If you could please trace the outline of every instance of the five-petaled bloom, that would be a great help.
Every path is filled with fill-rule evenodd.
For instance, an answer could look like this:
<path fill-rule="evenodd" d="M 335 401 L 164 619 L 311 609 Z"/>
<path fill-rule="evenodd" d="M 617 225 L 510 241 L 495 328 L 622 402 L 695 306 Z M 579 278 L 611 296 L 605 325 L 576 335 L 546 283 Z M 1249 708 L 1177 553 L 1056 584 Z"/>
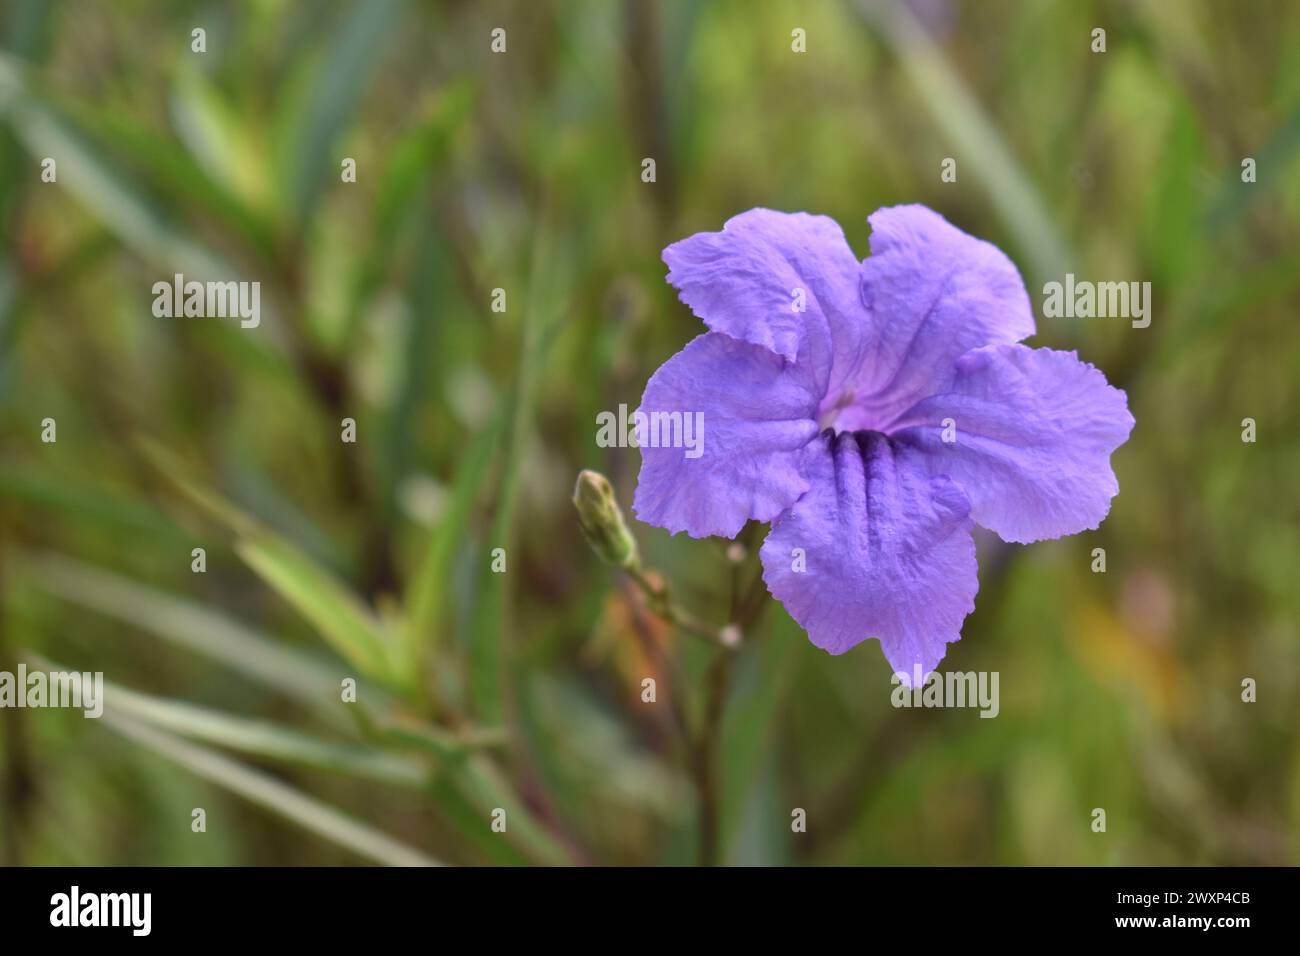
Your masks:
<path fill-rule="evenodd" d="M 1029 299 L 1017 269 L 998 248 L 964 233 L 923 205 L 883 208 L 869 216 L 871 256 L 858 262 L 838 225 L 828 217 L 755 209 L 728 220 L 722 232 L 697 234 L 664 249 L 669 281 L 708 329 L 658 369 L 645 387 L 642 412 L 702 411 L 708 438 L 703 455 L 688 459 L 680 448 L 645 446 L 634 506 L 640 520 L 694 537 L 736 535 L 750 519 L 773 524 L 760 552 L 765 583 L 817 645 L 835 655 L 876 637 L 896 674 L 932 672 L 973 608 L 978 582 L 972 527 L 976 522 L 1011 542 L 1026 543 L 1098 528 L 1119 488 L 1108 459 L 1135 425 L 1124 394 L 1074 353 L 1017 345 L 1035 331 Z"/>

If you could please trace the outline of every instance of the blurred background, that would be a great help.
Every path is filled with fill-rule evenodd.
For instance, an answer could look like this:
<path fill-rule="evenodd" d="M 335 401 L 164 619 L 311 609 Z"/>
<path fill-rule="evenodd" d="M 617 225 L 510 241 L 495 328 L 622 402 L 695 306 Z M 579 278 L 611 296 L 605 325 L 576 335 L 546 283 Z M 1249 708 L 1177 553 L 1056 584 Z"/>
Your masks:
<path fill-rule="evenodd" d="M 1279 864 L 1300 862 L 1299 536 L 1296 374 L 1300 367 L 1300 6 L 1282 2 L 538 2 L 2 2 L 0 29 L 0 670 L 27 665 L 102 671 L 111 688 L 101 721 L 67 710 L 0 710 L 0 860 L 9 864 L 723 863 L 744 864 Z M 645 558 L 695 616 L 715 624 L 744 616 L 744 644 L 734 655 L 672 630 L 582 540 L 569 497 L 579 468 L 607 473 L 626 508 L 640 462 L 636 450 L 596 447 L 596 413 L 637 404 L 648 375 L 702 328 L 663 280 L 662 247 L 756 205 L 833 215 L 864 257 L 871 210 L 920 201 L 1011 255 L 1038 306 L 1043 282 L 1075 276 L 1153 283 L 1153 322 L 1040 318 L 1032 345 L 1076 349 L 1127 392 L 1138 427 L 1112 460 L 1123 491 L 1099 531 L 1022 548 L 981 538 L 980 595 L 944 668 L 1000 672 L 1000 712 L 893 709 L 889 668 L 874 641 L 834 659 L 813 647 L 779 605 L 753 601 L 760 527 L 746 529 L 743 554 L 631 522 Z M 261 323 L 154 317 L 152 284 L 175 275 L 261 282 Z M 643 678 L 656 678 L 657 702 L 642 702 Z"/>

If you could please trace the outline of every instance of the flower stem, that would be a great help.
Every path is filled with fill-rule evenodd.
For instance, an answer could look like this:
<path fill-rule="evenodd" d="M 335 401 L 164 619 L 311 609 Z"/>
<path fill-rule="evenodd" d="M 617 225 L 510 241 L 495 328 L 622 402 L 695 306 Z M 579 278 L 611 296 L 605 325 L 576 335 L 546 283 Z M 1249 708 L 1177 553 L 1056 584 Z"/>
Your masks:
<path fill-rule="evenodd" d="M 625 568 L 627 574 L 635 581 L 647 598 L 650 609 L 659 617 L 686 632 L 728 650 L 734 650 L 738 643 L 725 636 L 722 630 L 712 628 L 701 622 L 688 612 L 672 601 L 667 585 L 653 582 L 639 566 Z"/>
<path fill-rule="evenodd" d="M 720 813 L 721 783 L 718 771 L 717 751 L 721 736 L 723 714 L 730 687 L 736 654 L 717 654 L 711 662 L 707 677 L 705 712 L 693 755 L 699 806 L 700 830 L 699 860 L 701 866 L 710 867 L 718 865 L 720 846 Z"/>

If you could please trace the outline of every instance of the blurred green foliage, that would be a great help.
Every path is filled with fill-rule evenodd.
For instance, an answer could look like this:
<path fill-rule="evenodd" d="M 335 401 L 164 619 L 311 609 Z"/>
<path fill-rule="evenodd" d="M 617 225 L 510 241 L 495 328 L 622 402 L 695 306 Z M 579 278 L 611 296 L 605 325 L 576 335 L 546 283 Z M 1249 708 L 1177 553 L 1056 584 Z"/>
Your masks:
<path fill-rule="evenodd" d="M 633 863 L 1251 864 L 1300 862 L 1298 431 L 1294 383 L 1300 366 L 1300 7 L 1282 2 L 741 2 L 142 2 L 5 0 L 0 22 L 0 669 L 22 659 L 104 672 L 112 687 L 104 721 L 54 710 L 0 712 L 0 837 L 4 861 L 36 864 Z M 1009 252 L 1032 292 L 1063 272 L 1154 283 L 1154 322 L 1041 319 L 1033 344 L 1077 349 L 1127 391 L 1138 426 L 1114 460 L 1122 491 L 1101 530 L 1022 549 L 981 538 L 981 592 L 946 668 L 1001 672 L 1001 715 L 892 709 L 888 668 L 874 642 L 834 659 L 812 647 L 778 605 L 759 610 L 735 654 L 671 633 L 584 544 L 569 497 L 578 470 L 600 469 L 630 502 L 637 452 L 595 447 L 597 412 L 637 403 L 647 376 L 700 329 L 663 280 L 662 246 L 755 206 L 831 214 L 865 256 L 869 211 L 920 201 Z M 731 620 L 756 573 L 757 527 L 738 566 L 719 543 L 679 538 L 633 523 L 644 559 L 701 620 Z M 262 282 L 263 324 L 153 317 L 150 287 L 175 273 Z M 642 677 L 658 678 L 658 704 L 641 702 Z M 359 680 L 357 704 L 339 701 L 344 677 Z M 957 158 L 958 182 L 940 182 L 942 158 Z M 1242 157 L 1257 159 L 1258 182 L 1241 183 Z M 507 29 L 507 53 L 490 52 L 492 28 Z M 1106 808 L 1108 832 L 1090 832 L 1092 808 Z M 190 832 L 193 807 L 207 809 L 207 833 Z M 356 419 L 357 443 L 339 441 L 343 417 Z M 807 30 L 807 54 L 791 52 L 792 28 Z M 807 833 L 791 833 L 792 808 L 807 810 Z M 641 158 L 656 158 L 657 182 L 641 182 Z M 1258 680 L 1258 702 L 1240 701 L 1244 677 Z M 1107 549 L 1107 573 L 1089 571 L 1095 547 Z M 43 158 L 56 158 L 58 182 L 41 182 Z M 1244 417 L 1258 421 L 1258 442 L 1241 442 Z M 491 573 L 493 548 L 505 548 L 508 572 Z M 1108 30 L 1105 54 L 1089 49 L 1096 26 Z M 57 444 L 40 441 L 44 418 L 57 421 Z M 191 572 L 193 547 L 206 548 L 206 573 Z M 342 158 L 356 159 L 356 183 L 341 182 Z M 493 809 L 507 810 L 507 833 L 491 832 Z"/>

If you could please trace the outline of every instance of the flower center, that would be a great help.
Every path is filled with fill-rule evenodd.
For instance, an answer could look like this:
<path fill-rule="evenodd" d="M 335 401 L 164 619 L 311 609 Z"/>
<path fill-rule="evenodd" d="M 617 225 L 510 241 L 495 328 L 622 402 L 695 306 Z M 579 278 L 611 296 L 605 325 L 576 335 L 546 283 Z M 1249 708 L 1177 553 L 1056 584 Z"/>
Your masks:
<path fill-rule="evenodd" d="M 853 402 L 856 393 L 851 389 L 845 389 L 832 400 L 828 399 L 823 402 L 819 410 L 818 426 L 822 430 L 829 428 L 835 429 L 835 424 L 841 411 L 850 406 Z"/>

